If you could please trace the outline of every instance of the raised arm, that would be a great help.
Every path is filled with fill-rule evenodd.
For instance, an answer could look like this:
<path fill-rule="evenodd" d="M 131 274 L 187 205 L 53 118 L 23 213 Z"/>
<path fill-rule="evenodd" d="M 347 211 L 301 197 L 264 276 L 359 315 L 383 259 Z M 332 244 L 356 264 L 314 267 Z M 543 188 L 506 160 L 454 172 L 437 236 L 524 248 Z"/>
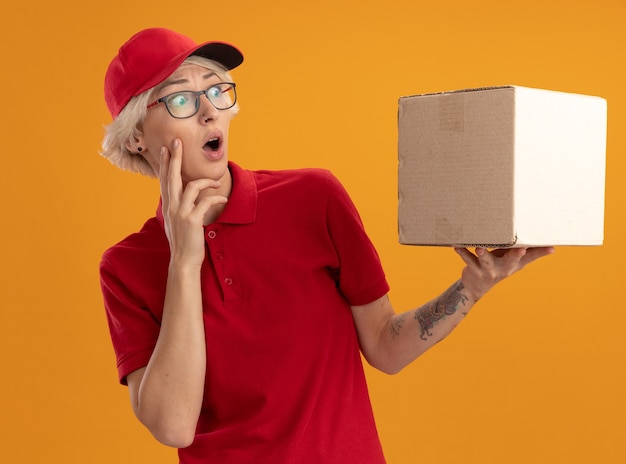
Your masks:
<path fill-rule="evenodd" d="M 476 248 L 476 255 L 463 248 L 456 249 L 466 265 L 462 272 L 462 277 L 438 297 L 414 310 L 396 314 L 387 295 L 366 305 L 351 307 L 363 354 L 370 364 L 381 371 L 392 374 L 397 373 L 423 353 L 448 335 L 467 314 L 477 301 L 497 283 L 521 269 L 531 262 L 554 251 L 552 247 L 496 250 L 490 252 L 483 248 Z"/>
<path fill-rule="evenodd" d="M 210 210 L 224 204 L 227 200 L 224 196 L 210 195 L 198 200 L 201 190 L 220 187 L 217 181 L 206 179 L 191 181 L 183 188 L 181 176 L 182 147 L 180 142 L 175 142 L 171 152 L 165 148 L 162 152 L 159 176 L 166 232 L 170 244 L 171 256 L 160 333 L 155 349 L 147 366 L 130 374 L 127 378 L 133 409 L 138 418 L 161 443 L 178 448 L 189 446 L 193 440 L 202 404 L 206 367 L 206 350 L 203 315 L 200 273 L 205 251 L 203 232 L 204 218 Z"/>

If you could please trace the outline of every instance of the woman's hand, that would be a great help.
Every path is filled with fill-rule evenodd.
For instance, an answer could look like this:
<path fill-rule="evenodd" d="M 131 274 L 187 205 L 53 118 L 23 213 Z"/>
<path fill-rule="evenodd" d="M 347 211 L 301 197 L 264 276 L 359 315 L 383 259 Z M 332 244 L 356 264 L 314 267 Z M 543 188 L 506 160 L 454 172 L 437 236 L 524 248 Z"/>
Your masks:
<path fill-rule="evenodd" d="M 225 203 L 226 198 L 206 189 L 218 189 L 219 182 L 209 179 L 198 179 L 185 183 L 181 177 L 183 150 L 181 141 L 175 139 L 170 149 L 164 147 L 161 151 L 159 174 L 165 229 L 170 244 L 171 256 L 159 335 L 148 364 L 128 375 L 127 379 L 134 412 L 139 419 L 161 443 L 178 448 L 190 446 L 194 439 L 203 399 L 206 371 L 206 343 L 203 320 L 201 268 L 205 253 L 204 229 L 205 219 L 212 208 Z"/>
<path fill-rule="evenodd" d="M 498 282 L 520 270 L 530 263 L 539 258 L 554 253 L 554 247 L 539 247 L 535 248 L 524 248 L 496 249 L 491 252 L 484 248 L 476 248 L 475 254 L 464 248 L 454 248 L 466 264 L 462 272 L 462 283 L 468 296 L 476 302 Z"/>
<path fill-rule="evenodd" d="M 217 189 L 220 185 L 219 181 L 205 178 L 190 181 L 184 186 L 181 174 L 183 153 L 181 140 L 177 139 L 173 141 L 171 150 L 166 147 L 162 147 L 159 174 L 165 230 L 170 244 L 171 256 L 172 261 L 181 261 L 190 264 L 201 265 L 204 258 L 204 220 L 210 209 L 227 202 L 227 198 L 220 195 L 200 195 L 207 189 Z"/>

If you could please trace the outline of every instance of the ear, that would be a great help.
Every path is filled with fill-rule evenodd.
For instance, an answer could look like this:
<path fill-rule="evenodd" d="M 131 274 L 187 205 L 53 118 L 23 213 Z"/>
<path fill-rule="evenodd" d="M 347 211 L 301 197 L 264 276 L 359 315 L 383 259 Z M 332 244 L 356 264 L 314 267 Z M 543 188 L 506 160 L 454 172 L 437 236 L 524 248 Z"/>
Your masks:
<path fill-rule="evenodd" d="M 143 144 L 143 138 L 140 134 L 139 136 L 134 136 L 132 140 L 128 140 L 124 143 L 124 147 L 130 152 L 136 154 L 141 154 L 145 150 L 145 146 Z"/>

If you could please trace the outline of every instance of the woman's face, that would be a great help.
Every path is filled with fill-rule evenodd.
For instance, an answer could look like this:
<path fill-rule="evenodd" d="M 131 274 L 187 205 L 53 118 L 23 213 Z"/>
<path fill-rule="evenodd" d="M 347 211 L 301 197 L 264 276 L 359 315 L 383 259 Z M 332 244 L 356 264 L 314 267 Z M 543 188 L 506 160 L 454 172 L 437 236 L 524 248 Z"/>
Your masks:
<path fill-rule="evenodd" d="M 184 184 L 192 180 L 203 178 L 219 180 L 228 175 L 228 137 L 229 125 L 233 115 L 232 110 L 217 110 L 205 95 L 199 95 L 199 111 L 189 118 L 177 119 L 170 115 L 164 103 L 159 103 L 148 109 L 143 125 L 143 134 L 138 140 L 143 149 L 142 154 L 158 174 L 159 170 L 161 148 L 165 146 L 171 149 L 174 140 L 178 138 L 182 143 L 183 153 L 181 175 Z M 192 64 L 183 64 L 168 78 L 160 86 L 154 100 L 179 91 L 202 91 L 222 80 L 215 73 L 205 68 Z"/>

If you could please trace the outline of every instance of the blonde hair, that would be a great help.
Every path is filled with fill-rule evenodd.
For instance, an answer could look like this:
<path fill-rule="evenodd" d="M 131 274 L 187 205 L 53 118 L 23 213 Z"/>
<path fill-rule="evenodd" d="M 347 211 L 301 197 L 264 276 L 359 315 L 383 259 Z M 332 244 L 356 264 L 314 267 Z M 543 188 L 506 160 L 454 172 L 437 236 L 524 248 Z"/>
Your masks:
<path fill-rule="evenodd" d="M 147 113 L 147 106 L 154 98 L 159 88 L 159 84 L 130 100 L 119 114 L 109 125 L 105 126 L 105 133 L 102 143 L 102 150 L 99 154 L 121 169 L 153 177 L 157 175 L 147 161 L 141 154 L 130 151 L 128 146 L 137 141 L 139 136 L 143 134 L 143 122 Z M 226 69 L 219 63 L 209 59 L 198 56 L 190 56 L 182 64 L 194 64 L 213 71 L 224 81 L 232 81 L 232 78 Z M 238 102 L 234 107 L 228 110 L 233 116 L 239 112 Z"/>

